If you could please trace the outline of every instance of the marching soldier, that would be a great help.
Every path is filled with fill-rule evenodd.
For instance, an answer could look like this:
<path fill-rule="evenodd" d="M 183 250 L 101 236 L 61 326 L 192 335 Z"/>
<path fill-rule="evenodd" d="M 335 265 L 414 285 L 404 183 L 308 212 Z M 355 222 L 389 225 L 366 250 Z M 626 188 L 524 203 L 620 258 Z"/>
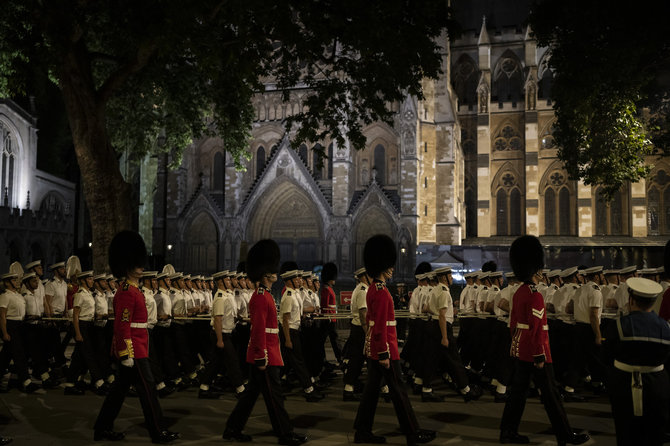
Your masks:
<path fill-rule="evenodd" d="M 51 265 L 49 268 L 54 274 L 53 278 L 45 284 L 45 298 L 48 304 L 45 307 L 46 316 L 51 317 L 63 317 L 67 307 L 67 291 L 68 287 L 65 274 L 65 262 L 59 262 Z M 64 353 L 64 346 L 61 342 L 61 332 L 66 330 L 65 324 L 60 322 L 50 322 L 46 327 L 47 333 L 46 335 L 49 348 L 50 357 L 54 357 L 54 366 L 61 367 L 66 364 L 66 359 Z"/>
<path fill-rule="evenodd" d="M 43 345 L 42 307 L 44 298 L 35 292 L 38 290 L 37 284 L 42 284 L 35 272 L 29 272 L 23 276 L 23 297 L 25 301 L 25 309 L 26 313 L 24 323 L 24 329 L 26 344 L 30 358 L 32 359 L 32 374 L 41 378 L 43 388 L 53 388 L 58 384 L 56 380 L 50 377 L 47 355 Z"/>
<path fill-rule="evenodd" d="M 321 305 L 322 313 L 326 315 L 337 313 L 337 300 L 333 288 L 338 272 L 336 265 L 332 263 L 327 263 L 323 267 L 322 276 L 323 285 L 321 289 Z M 336 319 L 322 321 L 322 327 L 324 339 L 329 338 L 334 353 L 338 364 L 342 364 L 342 356 L 341 351 L 338 345 L 338 337 L 336 329 Z M 325 364 L 325 350 L 322 355 Z"/>
<path fill-rule="evenodd" d="M 195 370 L 196 368 L 192 359 L 192 354 L 189 348 L 188 337 L 188 330 L 184 318 L 188 316 L 185 295 L 183 290 L 184 284 L 181 273 L 175 273 L 169 276 L 171 285 L 170 296 L 173 316 L 172 327 L 172 340 L 178 362 L 182 371 L 183 377 L 178 384 L 181 389 L 190 386 L 200 385 L 196 381 L 197 374 Z"/>
<path fill-rule="evenodd" d="M 602 386 L 602 368 L 597 358 L 602 339 L 600 328 L 600 319 L 603 302 L 600 287 L 602 266 L 597 266 L 584 269 L 583 274 L 586 283 L 580 287 L 573 299 L 574 304 L 575 330 L 577 353 L 576 361 L 583 366 L 587 365 L 590 372 L 592 386 L 597 390 Z"/>
<path fill-rule="evenodd" d="M 576 361 L 574 353 L 577 348 L 576 323 L 570 315 L 574 313 L 574 305 L 569 303 L 574 301 L 574 297 L 580 289 L 577 266 L 563 270 L 559 275 L 564 284 L 553 294 L 553 303 L 556 312 L 560 315 L 558 319 L 557 332 L 555 338 L 559 340 L 552 351 L 552 355 L 555 359 L 556 374 L 563 385 L 565 401 L 572 401 L 579 402 L 584 398 L 576 394 L 575 390 L 580 377 L 580 364 Z"/>
<path fill-rule="evenodd" d="M 240 364 L 243 377 L 247 379 L 248 373 L 248 367 L 244 366 L 246 363 L 246 355 L 250 334 L 248 306 L 253 290 L 253 284 L 249 285 L 244 271 L 245 267 L 244 262 L 237 265 L 236 275 L 231 276 L 231 284 L 234 289 L 235 300 L 237 307 L 237 324 L 234 333 L 235 344 L 239 358 L 238 363 Z"/>
<path fill-rule="evenodd" d="M 527 391 L 532 379 L 541 391 L 543 404 L 548 415 L 559 445 L 574 444 L 582 444 L 589 440 L 589 435 L 574 433 L 570 426 L 557 389 L 554 383 L 551 352 L 549 345 L 546 311 L 542 296 L 535 287 L 544 264 L 544 254 L 542 246 L 535 236 L 523 236 L 516 239 L 511 245 L 509 255 L 511 265 L 516 277 L 523 282 L 514 295 L 510 316 L 510 329 L 513 334 L 510 354 L 515 358 L 515 370 L 513 375 L 510 395 L 506 403 L 500 426 L 500 443 L 529 444 L 529 438 L 519 434 L 518 430 L 525 405 Z"/>
<path fill-rule="evenodd" d="M 368 310 L 366 319 L 370 328 L 366 338 L 366 353 L 368 357 L 368 377 L 354 424 L 355 432 L 354 443 L 384 443 L 386 438 L 372 434 L 372 429 L 382 378 L 388 386 L 401 431 L 406 435 L 408 445 L 431 442 L 435 437 L 435 431 L 421 430 L 401 381 L 401 373 L 395 327 L 396 323 L 392 297 L 386 287 L 386 281 L 392 277 L 397 256 L 395 243 L 387 235 L 376 235 L 367 240 L 363 253 L 365 267 L 368 274 L 374 280 L 366 296 Z"/>
<path fill-rule="evenodd" d="M 461 291 L 459 311 L 461 316 L 466 316 L 459 320 L 460 327 L 458 341 L 459 346 L 463 363 L 468 368 L 470 364 L 472 357 L 472 344 L 474 336 L 474 321 L 472 317 L 475 312 L 476 295 L 478 291 L 478 285 L 475 283 L 478 272 L 471 272 L 464 275 L 466 282 L 466 287 Z"/>
<path fill-rule="evenodd" d="M 49 304 L 46 298 L 45 288 L 41 280 L 43 273 L 43 268 L 40 260 L 36 260 L 25 265 L 24 271 L 27 273 L 33 272 L 38 279 L 37 286 L 33 293 L 39 301 L 40 314 L 52 314 L 49 308 Z"/>
<path fill-rule="evenodd" d="M 364 267 L 355 271 L 354 275 L 358 282 L 352 294 L 350 306 L 352 317 L 347 351 L 348 359 L 348 363 L 344 378 L 345 387 L 343 393 L 343 401 L 360 401 L 360 397 L 355 394 L 355 388 L 361 373 L 364 360 L 364 348 L 366 335 L 368 328 L 366 319 L 367 309 L 366 296 L 370 280 Z"/>
<path fill-rule="evenodd" d="M 156 353 L 161 360 L 161 367 L 165 374 L 168 380 L 174 380 L 171 382 L 158 382 L 156 386 L 160 398 L 165 397 L 173 393 L 176 389 L 175 384 L 181 383 L 181 380 L 174 352 L 173 333 L 171 328 L 172 318 L 172 303 L 170 297 L 170 292 L 171 284 L 168 272 L 162 272 L 156 276 L 157 286 L 157 291 L 154 297 L 156 304 L 157 322 L 154 328 Z"/>
<path fill-rule="evenodd" d="M 100 395 L 106 394 L 109 386 L 105 383 L 102 370 L 96 354 L 95 341 L 95 335 L 93 329 L 93 325 L 95 317 L 95 300 L 91 291 L 93 287 L 93 271 L 85 271 L 73 274 L 73 279 L 77 284 L 77 291 L 73 297 L 73 308 L 72 325 L 74 337 L 76 342 L 67 376 L 65 395 L 83 395 L 85 392 L 81 378 L 88 368 L 95 392 Z"/>
<path fill-rule="evenodd" d="M 635 265 L 625 267 L 619 270 L 619 280 L 620 284 L 614 294 L 613 299 L 614 299 L 618 315 L 624 315 L 628 314 L 629 310 L 627 306 L 629 294 L 627 289 L 626 280 L 636 276 L 637 268 Z"/>
<path fill-rule="evenodd" d="M 512 271 L 505 274 L 508 283 L 507 287 L 503 288 L 494 302 L 494 313 L 497 315 L 493 333 L 494 353 L 493 377 L 492 375 L 491 385 L 495 386 L 494 397 L 494 402 L 505 402 L 507 398 L 507 387 L 509 384 L 514 364 L 509 354 L 511 342 L 509 323 L 509 312 L 510 314 L 514 294 L 521 284 Z"/>
<path fill-rule="evenodd" d="M 146 248 L 140 235 L 131 231 L 120 231 L 112 240 L 109 247 L 109 265 L 114 275 L 119 278 L 125 278 L 115 296 L 114 300 L 115 310 L 113 351 L 119 362 L 119 377 L 114 383 L 101 408 L 94 426 L 94 441 L 104 440 L 115 441 L 122 440 L 125 434 L 113 430 L 114 422 L 123 404 L 127 391 L 132 383 L 140 400 L 147 428 L 154 443 L 168 443 L 178 438 L 178 434 L 165 430 L 162 412 L 156 393 L 154 381 L 148 359 L 147 309 L 145 299 L 138 287 L 146 257 Z"/>
<path fill-rule="evenodd" d="M 281 329 L 279 334 L 282 347 L 283 356 L 286 360 L 288 367 L 294 370 L 303 389 L 303 395 L 307 402 L 316 402 L 323 399 L 323 395 L 315 390 L 313 384 L 314 380 L 310 375 L 304 361 L 301 338 L 299 331 L 301 318 L 303 311 L 303 302 L 297 291 L 300 286 L 301 279 L 299 270 L 292 270 L 284 273 L 281 276 L 285 284 L 285 289 L 281 297 L 279 310 Z"/>
<path fill-rule="evenodd" d="M 651 308 L 662 289 L 660 285 L 650 280 L 641 278 L 629 278 L 626 283 L 629 294 L 629 314 L 616 320 L 605 334 L 604 351 L 608 370 L 608 383 L 618 446 L 634 446 L 639 445 L 660 446 L 663 442 L 664 430 L 668 417 L 668 407 L 670 396 L 670 383 L 664 365 L 670 357 L 670 325 L 652 312 Z"/>
<path fill-rule="evenodd" d="M 246 391 L 238 401 L 227 421 L 223 439 L 249 443 L 253 438 L 242 432 L 248 420 L 259 394 L 262 393 L 273 429 L 281 445 L 299 445 L 308 440 L 305 436 L 294 432 L 284 406 L 279 375 L 279 367 L 283 366 L 279 342 L 277 313 L 274 299 L 269 291 L 277 278 L 280 256 L 279 246 L 272 240 L 265 239 L 256 243 L 249 251 L 246 265 L 248 277 L 258 285 L 249 302 L 249 314 L 251 325 L 249 345 L 247 350 L 246 361 L 250 364 L 249 381 Z"/>
<path fill-rule="evenodd" d="M 95 310 L 94 323 L 91 332 L 93 336 L 93 342 L 95 355 L 107 383 L 111 384 L 115 378 L 111 368 L 111 362 L 109 352 L 111 338 L 107 338 L 107 326 L 109 315 L 108 301 L 106 294 L 107 283 L 106 274 L 100 274 L 93 277 L 94 285 L 92 292 L 95 302 Z"/>

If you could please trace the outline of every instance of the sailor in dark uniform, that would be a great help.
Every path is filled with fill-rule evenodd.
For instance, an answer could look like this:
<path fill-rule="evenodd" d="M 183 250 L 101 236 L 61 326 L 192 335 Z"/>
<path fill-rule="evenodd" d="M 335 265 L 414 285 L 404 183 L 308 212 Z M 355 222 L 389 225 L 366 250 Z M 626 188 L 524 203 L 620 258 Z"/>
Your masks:
<path fill-rule="evenodd" d="M 628 288 L 630 313 L 609 326 L 604 337 L 604 355 L 608 369 L 607 379 L 618 446 L 636 445 L 655 446 L 663 444 L 663 432 L 668 416 L 668 405 L 670 397 L 670 383 L 664 365 L 670 357 L 670 325 L 654 313 L 651 308 L 662 289 L 661 285 L 645 278 L 630 278 L 625 282 Z"/>

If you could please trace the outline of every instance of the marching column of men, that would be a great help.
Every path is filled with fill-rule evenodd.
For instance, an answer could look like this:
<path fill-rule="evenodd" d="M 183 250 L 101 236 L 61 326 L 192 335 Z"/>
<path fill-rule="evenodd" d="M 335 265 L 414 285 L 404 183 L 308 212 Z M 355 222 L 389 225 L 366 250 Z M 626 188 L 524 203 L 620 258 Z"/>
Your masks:
<path fill-rule="evenodd" d="M 655 400 L 648 389 L 666 385 L 659 367 L 668 360 L 663 349 L 652 349 L 655 364 L 631 359 L 630 351 L 642 317 L 636 313 L 656 313 L 670 320 L 670 283 L 664 267 L 639 269 L 633 266 L 607 271 L 600 266 L 550 270 L 538 268 L 527 291 L 518 274 L 497 272 L 494 262 L 486 262 L 481 271 L 465 274 L 466 285 L 455 304 L 451 294 L 453 277 L 449 266 L 432 270 L 430 264 L 419 264 L 415 275 L 418 285 L 409 296 L 409 333 L 401 353 L 388 353 L 403 373 L 374 373 L 368 384 L 378 387 L 360 394 L 363 366 L 367 363 L 368 380 L 380 361 L 384 369 L 386 356 L 367 351 L 373 332 L 370 315 L 370 292 L 386 289 L 386 279 L 376 279 L 363 267 L 354 273 L 358 283 L 352 295 L 349 335 L 341 356 L 335 330 L 337 305 L 333 288 L 338 269 L 332 264 L 325 270 L 326 285 L 320 288 L 317 275 L 300 270 L 293 261 L 293 268 L 280 275 L 286 287 L 273 307 L 278 315 L 277 338 L 282 360 L 271 364 L 279 373 L 280 392 L 297 382 L 306 401 L 319 402 L 334 375 L 334 365 L 325 361 L 325 344 L 329 338 L 337 361 L 344 370 L 343 401 L 362 401 L 363 410 L 372 410 L 371 398 L 379 394 L 393 402 L 404 430 L 413 435 L 419 431 L 394 381 L 404 376 L 423 402 L 444 401 L 431 387 L 441 378 L 467 401 L 479 399 L 482 387 L 490 389 L 495 402 L 506 403 L 511 413 L 501 425 L 501 442 L 527 442 L 517 431 L 523 407 L 518 392 L 530 375 L 535 376 L 538 363 L 519 351 L 529 320 L 525 314 L 513 321 L 515 301 L 531 301 L 531 315 L 540 318 L 539 333 L 551 340 L 551 354 L 545 351 L 543 364 L 551 364 L 546 381 L 558 382 L 557 390 L 536 377 L 560 444 L 583 440 L 570 430 L 559 402 L 585 401 L 578 389 L 610 394 L 617 428 L 623 439 L 633 436 L 623 423 L 640 413 L 640 387 L 650 381 L 642 396 L 655 408 L 668 405 L 666 400 Z M 0 331 L 3 338 L 0 371 L 14 371 L 17 388 L 28 393 L 57 386 L 62 378 L 66 395 L 83 395 L 89 389 L 101 395 L 109 394 L 119 376 L 108 353 L 113 342 L 113 321 L 126 316 L 115 312 L 114 296 L 118 285 L 113 276 L 81 270 L 74 258 L 49 266 L 54 278 L 43 283 L 40 260 L 22 266 L 13 264 L 10 272 L 0 277 L 4 290 L 0 297 Z M 152 393 L 164 398 L 179 389 L 198 387 L 198 397 L 219 399 L 228 389 L 242 401 L 249 387 L 248 347 L 251 334 L 250 301 L 258 287 L 245 273 L 246 266 L 242 263 L 236 271 L 222 271 L 210 277 L 182 274 L 167 265 L 162 272 L 144 271 L 137 280 L 147 316 L 147 364 L 151 372 Z M 356 424 L 359 442 L 379 442 L 380 438 L 371 434 L 371 417 L 359 414 Z M 282 440 L 295 445 L 304 440 L 283 424 L 279 413 L 275 431 Z M 628 394 L 604 386 L 621 381 L 624 374 L 636 383 Z M 244 442 L 243 419 L 233 417 L 231 438 Z M 75 341 L 68 365 L 65 350 L 71 337 Z M 634 409 L 620 409 L 632 397 Z M 662 329 L 657 344 L 667 345 Z M 635 282 L 642 277 L 659 286 Z M 460 328 L 457 339 L 453 334 L 456 319 Z M 539 295 L 544 307 L 534 307 Z M 0 390 L 7 390 L 7 374 Z M 265 389 L 273 395 L 279 391 L 273 387 Z M 658 420 L 667 418 L 661 409 Z M 329 318 L 313 319 L 320 313 Z M 632 312 L 635 317 L 624 323 Z M 209 325 L 196 321 L 209 320 Z"/>

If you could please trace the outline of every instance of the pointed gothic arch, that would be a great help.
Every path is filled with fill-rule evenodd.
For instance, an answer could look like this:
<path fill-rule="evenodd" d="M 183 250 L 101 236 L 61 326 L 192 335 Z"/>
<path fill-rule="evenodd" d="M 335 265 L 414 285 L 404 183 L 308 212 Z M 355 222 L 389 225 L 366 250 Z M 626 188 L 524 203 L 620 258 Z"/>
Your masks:
<path fill-rule="evenodd" d="M 184 270 L 199 273 L 213 273 L 217 271 L 218 267 L 218 258 L 219 232 L 214 218 L 207 212 L 201 211 L 191 219 L 184 234 L 184 251 L 182 254 Z"/>
<path fill-rule="evenodd" d="M 498 60 L 493 71 L 491 100 L 500 103 L 506 102 L 519 103 L 523 97 L 523 86 L 524 82 L 522 64 L 517 55 L 512 51 L 508 49 L 501 56 Z"/>
<path fill-rule="evenodd" d="M 476 110 L 477 102 L 477 89 L 479 77 L 479 71 L 476 64 L 472 58 L 466 54 L 462 54 L 458 59 L 452 70 L 452 84 L 458 99 L 458 110 L 461 111 L 461 107 L 466 107 L 468 111 Z"/>
<path fill-rule="evenodd" d="M 543 221 L 543 235 L 576 235 L 576 230 L 577 186 L 575 181 L 570 180 L 562 162 L 557 160 L 546 169 L 539 183 L 539 191 L 541 206 L 541 224 Z"/>
<path fill-rule="evenodd" d="M 495 206 L 492 214 L 495 221 L 496 235 L 520 235 L 525 227 L 524 222 L 524 207 L 522 189 L 524 182 L 523 178 L 517 170 L 511 163 L 507 162 L 499 169 L 494 178 L 492 184 L 492 195 Z"/>

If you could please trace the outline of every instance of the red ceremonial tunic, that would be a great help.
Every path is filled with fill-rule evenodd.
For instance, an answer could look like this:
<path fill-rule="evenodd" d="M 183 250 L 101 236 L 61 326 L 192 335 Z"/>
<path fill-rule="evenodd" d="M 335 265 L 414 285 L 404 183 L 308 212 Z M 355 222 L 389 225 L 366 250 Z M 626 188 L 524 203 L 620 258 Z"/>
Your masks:
<path fill-rule="evenodd" d="M 321 310 L 323 314 L 336 314 L 337 310 L 336 296 L 332 288 L 328 285 L 324 285 L 321 289 Z M 331 319 L 332 323 L 336 321 L 336 319 Z"/>
<path fill-rule="evenodd" d="M 664 293 L 662 298 L 662 302 L 659 311 L 659 316 L 666 321 L 670 321 L 670 287 Z"/>
<path fill-rule="evenodd" d="M 366 352 L 367 356 L 376 360 L 382 360 L 386 359 L 399 360 L 399 355 L 397 342 L 396 323 L 394 309 L 393 300 L 388 290 L 383 282 L 376 279 L 368 289 L 366 296 L 367 312 L 366 320 L 370 328 L 367 333 Z"/>
<path fill-rule="evenodd" d="M 148 358 L 148 350 L 147 311 L 144 296 L 137 286 L 126 281 L 123 281 L 118 288 L 114 297 L 114 340 L 115 352 L 118 357 L 122 359 L 127 358 Z"/>
<path fill-rule="evenodd" d="M 67 287 L 66 300 L 66 309 L 68 310 L 72 310 L 73 306 L 74 294 L 76 294 L 78 290 L 78 285 L 73 283 L 68 283 Z"/>
<path fill-rule="evenodd" d="M 259 287 L 251 296 L 248 306 L 251 327 L 246 359 L 247 363 L 254 364 L 258 366 L 284 366 L 283 360 L 280 351 L 279 332 L 276 305 L 269 291 L 263 287 Z"/>
<path fill-rule="evenodd" d="M 523 361 L 552 363 L 549 341 L 547 320 L 543 297 L 537 290 L 534 285 L 524 284 L 514 293 L 512 309 L 510 316 L 510 328 L 512 336 L 510 355 Z"/>

